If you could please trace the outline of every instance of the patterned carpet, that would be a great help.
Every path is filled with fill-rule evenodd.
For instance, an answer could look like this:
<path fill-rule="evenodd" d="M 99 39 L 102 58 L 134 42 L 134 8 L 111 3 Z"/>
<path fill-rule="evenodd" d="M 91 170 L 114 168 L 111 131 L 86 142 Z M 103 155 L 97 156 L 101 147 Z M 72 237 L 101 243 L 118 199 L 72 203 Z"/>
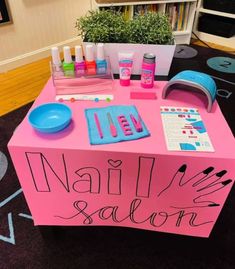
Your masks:
<path fill-rule="evenodd" d="M 234 268 L 235 246 L 235 220 L 234 207 L 235 201 L 234 186 L 229 196 L 209 239 L 195 238 L 126 228 L 104 227 L 35 227 L 25 200 L 7 149 L 7 144 L 15 129 L 24 117 L 32 104 L 29 104 L 0 118 L 0 268 L 76 268 L 181 268 Z M 227 57 L 232 57 L 220 51 L 193 46 L 199 54 L 189 59 L 174 58 L 169 78 L 181 71 L 187 69 L 204 72 L 216 77 L 216 83 L 220 94 L 217 98 L 223 113 L 234 134 L 235 134 L 235 78 L 234 74 L 219 72 L 208 67 L 206 63 L 208 58 L 220 56 Z"/>

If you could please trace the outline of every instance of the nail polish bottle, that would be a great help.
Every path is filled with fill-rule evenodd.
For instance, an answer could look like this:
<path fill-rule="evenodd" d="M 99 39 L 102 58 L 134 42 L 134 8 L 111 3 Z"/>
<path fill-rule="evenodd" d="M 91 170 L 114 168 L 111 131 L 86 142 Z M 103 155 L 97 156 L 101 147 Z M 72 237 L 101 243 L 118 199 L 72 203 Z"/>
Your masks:
<path fill-rule="evenodd" d="M 79 44 L 79 46 L 75 46 L 75 69 L 76 75 L 80 76 L 83 75 L 84 75 L 85 71 L 85 62 L 83 58 L 82 48 Z"/>
<path fill-rule="evenodd" d="M 104 55 L 104 45 L 103 43 L 99 43 L 97 46 L 97 55 L 96 62 L 97 74 L 105 74 L 107 70 L 107 62 Z"/>
<path fill-rule="evenodd" d="M 64 56 L 63 67 L 64 72 L 66 76 L 73 76 L 74 74 L 74 64 L 72 60 L 70 48 L 69 46 L 65 46 L 63 49 Z"/>
<path fill-rule="evenodd" d="M 62 67 L 62 63 L 61 61 L 58 47 L 53 47 L 51 48 L 52 64 L 52 71 L 54 76 L 59 77 L 57 76 L 62 76 L 64 75 Z"/>
<path fill-rule="evenodd" d="M 96 75 L 96 64 L 94 58 L 94 56 L 93 45 L 87 45 L 86 48 L 86 59 L 85 61 L 86 71 L 88 75 Z"/>

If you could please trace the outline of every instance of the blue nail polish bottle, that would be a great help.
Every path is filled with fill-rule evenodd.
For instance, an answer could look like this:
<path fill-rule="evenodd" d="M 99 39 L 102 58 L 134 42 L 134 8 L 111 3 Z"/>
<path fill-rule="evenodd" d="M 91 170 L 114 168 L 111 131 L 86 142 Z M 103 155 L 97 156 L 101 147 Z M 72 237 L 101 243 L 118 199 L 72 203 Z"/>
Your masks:
<path fill-rule="evenodd" d="M 99 43 L 97 46 L 97 55 L 96 64 L 97 70 L 97 74 L 105 74 L 107 71 L 107 62 L 104 55 L 104 45 L 103 43 Z"/>

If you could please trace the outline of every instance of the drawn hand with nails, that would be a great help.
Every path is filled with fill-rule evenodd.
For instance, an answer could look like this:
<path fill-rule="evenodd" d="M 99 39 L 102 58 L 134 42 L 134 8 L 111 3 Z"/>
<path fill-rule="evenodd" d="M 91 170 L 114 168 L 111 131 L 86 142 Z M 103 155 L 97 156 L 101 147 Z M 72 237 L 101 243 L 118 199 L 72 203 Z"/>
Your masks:
<path fill-rule="evenodd" d="M 200 207 L 215 207 L 221 205 L 210 199 L 210 195 L 222 189 L 233 181 L 230 179 L 222 180 L 223 176 L 228 172 L 226 170 L 222 170 L 214 173 L 214 167 L 209 167 L 202 171 L 187 179 L 186 176 L 187 165 L 183 164 L 177 171 L 172 178 L 170 182 L 158 195 L 158 197 L 170 197 L 174 200 L 174 203 L 170 204 L 170 207 L 175 208 L 182 209 Z M 181 198 L 184 197 L 184 199 Z"/>

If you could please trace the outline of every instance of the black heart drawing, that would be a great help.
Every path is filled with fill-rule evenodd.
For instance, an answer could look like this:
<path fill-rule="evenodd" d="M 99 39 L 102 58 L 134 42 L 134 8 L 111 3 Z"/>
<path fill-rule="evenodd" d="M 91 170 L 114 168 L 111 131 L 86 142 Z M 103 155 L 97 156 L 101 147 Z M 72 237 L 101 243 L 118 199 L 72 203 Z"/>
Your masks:
<path fill-rule="evenodd" d="M 3 178 L 6 173 L 8 165 L 8 161 L 6 156 L 5 155 L 5 154 L 0 151 L 0 180 Z"/>
<path fill-rule="evenodd" d="M 117 160 L 115 161 L 111 159 L 109 159 L 108 162 L 111 166 L 115 168 L 119 167 L 122 163 L 122 161 L 121 160 Z"/>

